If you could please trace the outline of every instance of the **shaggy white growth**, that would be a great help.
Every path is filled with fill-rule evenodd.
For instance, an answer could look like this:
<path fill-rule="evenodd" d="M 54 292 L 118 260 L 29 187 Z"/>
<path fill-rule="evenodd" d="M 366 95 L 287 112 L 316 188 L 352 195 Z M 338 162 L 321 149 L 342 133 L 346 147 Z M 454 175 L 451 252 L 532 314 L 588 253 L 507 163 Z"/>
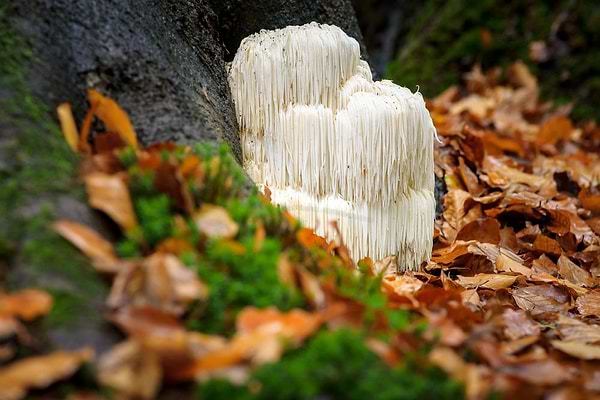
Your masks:
<path fill-rule="evenodd" d="M 420 263 L 431 255 L 435 203 L 434 198 L 433 149 L 434 127 L 421 95 L 387 81 L 373 82 L 368 64 L 360 59 L 359 44 L 337 27 L 313 23 L 303 26 L 293 26 L 273 31 L 262 31 L 243 40 L 229 69 L 229 81 L 239 123 L 245 169 L 260 188 L 269 187 L 273 203 L 284 205 L 301 221 L 329 239 L 340 240 L 328 222 L 336 219 L 343 239 L 355 261 L 368 255 L 376 260 L 397 253 L 400 269 L 416 269 Z"/>

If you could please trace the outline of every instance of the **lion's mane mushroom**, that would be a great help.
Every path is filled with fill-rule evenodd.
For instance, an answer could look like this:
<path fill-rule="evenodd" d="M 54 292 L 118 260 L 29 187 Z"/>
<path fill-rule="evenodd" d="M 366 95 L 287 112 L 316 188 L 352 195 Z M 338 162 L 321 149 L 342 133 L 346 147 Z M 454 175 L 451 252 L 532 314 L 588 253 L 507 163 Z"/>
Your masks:
<path fill-rule="evenodd" d="M 229 82 L 240 128 L 244 168 L 261 189 L 269 188 L 273 202 L 284 206 L 303 223 L 329 239 L 341 240 L 329 221 L 336 220 L 343 239 L 355 261 L 367 256 L 377 260 L 390 255 L 398 255 L 400 269 L 415 269 L 431 255 L 435 211 L 433 159 L 434 126 L 421 95 L 387 81 L 374 82 L 368 64 L 360 58 L 359 44 L 337 27 L 312 23 L 306 25 L 256 33 L 243 40 L 229 68 Z"/>

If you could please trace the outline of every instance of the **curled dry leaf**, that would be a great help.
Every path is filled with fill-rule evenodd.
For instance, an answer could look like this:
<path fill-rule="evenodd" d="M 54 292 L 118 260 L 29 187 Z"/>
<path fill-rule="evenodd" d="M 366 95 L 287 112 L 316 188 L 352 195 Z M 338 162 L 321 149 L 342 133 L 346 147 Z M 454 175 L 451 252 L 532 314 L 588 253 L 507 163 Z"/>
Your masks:
<path fill-rule="evenodd" d="M 44 388 L 75 373 L 84 362 L 88 362 L 93 358 L 94 354 L 91 349 L 86 348 L 81 350 L 69 352 L 65 351 L 59 351 L 46 355 L 26 358 L 12 363 L 0 369 L 0 399 L 5 400 L 17 400 L 25 397 L 28 390 Z"/>
<path fill-rule="evenodd" d="M 502 313 L 502 323 L 504 327 L 504 333 L 510 340 L 516 340 L 528 336 L 539 336 L 541 331 L 539 325 L 530 319 L 524 311 L 520 310 L 516 310 L 508 308 Z"/>
<path fill-rule="evenodd" d="M 587 343 L 600 343 L 600 325 L 588 324 L 573 318 L 567 317 L 563 315 L 559 315 L 556 325 L 556 331 L 563 341 L 573 341 Z"/>
<path fill-rule="evenodd" d="M 392 293 L 398 296 L 403 296 L 410 297 L 417 293 L 424 285 L 422 281 L 411 275 L 407 274 L 402 275 L 392 274 L 388 274 L 383 277 L 382 284 L 382 289 L 388 293 L 388 295 Z"/>
<path fill-rule="evenodd" d="M 118 175 L 109 175 L 101 173 L 92 173 L 85 176 L 85 182 L 90 204 L 91 206 L 104 212 L 125 230 L 129 230 L 137 225 L 137 221 L 130 196 L 128 187 L 122 177 Z"/>
<path fill-rule="evenodd" d="M 73 221 L 63 220 L 58 220 L 53 225 L 53 229 L 59 234 L 71 243 L 92 260 L 95 267 L 100 271 L 114 273 L 118 272 L 118 261 L 113 248 L 112 244 L 103 238 L 97 233 L 86 226 Z"/>
<path fill-rule="evenodd" d="M 115 390 L 118 394 L 127 398 L 133 398 L 150 399 L 155 398 L 160 387 L 162 376 L 162 370 L 159 357 L 155 352 L 146 350 L 139 342 L 133 340 L 129 340 L 115 346 L 101 357 L 98 363 L 98 379 L 100 383 Z"/>
<path fill-rule="evenodd" d="M 595 283 L 589 272 L 578 266 L 569 259 L 564 255 L 559 258 L 558 263 L 559 271 L 561 276 L 570 282 L 576 285 L 580 285 L 585 287 L 589 287 L 594 286 Z"/>
<path fill-rule="evenodd" d="M 72 111 L 70 103 L 61 103 L 57 108 L 57 113 L 62 131 L 66 141 L 71 149 L 75 152 L 79 152 L 79 134 Z"/>
<path fill-rule="evenodd" d="M 142 261 L 132 263 L 121 269 L 114 282 L 107 303 L 112 309 L 129 305 L 149 305 L 176 315 L 182 314 L 185 310 L 185 306 L 193 301 L 206 299 L 208 295 L 208 289 L 198 277 L 196 273 L 184 265 L 179 258 L 173 255 L 164 253 L 155 253 Z"/>
<path fill-rule="evenodd" d="M 485 274 L 478 274 L 472 277 L 458 275 L 457 278 L 456 283 L 466 288 L 470 289 L 479 287 L 497 290 L 498 289 L 507 288 L 514 284 L 518 277 L 514 276 L 499 274 Z"/>
<path fill-rule="evenodd" d="M 0 318 L 10 318 L 15 317 L 26 321 L 30 321 L 46 314 L 50 311 L 53 303 L 52 297 L 47 292 L 36 289 L 25 289 L 20 291 L 8 294 L 4 293 L 0 293 Z"/>
<path fill-rule="evenodd" d="M 125 142 L 132 146 L 137 147 L 137 136 L 126 112 L 113 100 L 104 96 L 99 92 L 91 88 L 88 92 L 88 99 L 95 114 L 104 124 L 107 130 L 109 131 L 118 133 Z"/>
<path fill-rule="evenodd" d="M 579 312 L 582 316 L 593 316 L 600 317 L 600 290 L 594 290 L 582 296 L 579 296 L 576 301 L 576 305 Z"/>
<path fill-rule="evenodd" d="M 570 309 L 570 296 L 564 291 L 552 285 L 538 285 L 534 286 L 520 287 L 512 291 L 513 298 L 518 306 L 525 311 L 529 311 L 534 315 L 546 312 L 562 313 Z"/>
<path fill-rule="evenodd" d="M 600 345 L 593 345 L 582 342 L 572 341 L 567 341 L 553 340 L 551 342 L 552 346 L 559 350 L 576 358 L 586 360 L 600 360 Z"/>
<path fill-rule="evenodd" d="M 227 210 L 219 206 L 204 204 L 198 212 L 194 216 L 194 221 L 199 231 L 212 238 L 231 238 L 235 237 L 239 229 L 238 225 L 234 222 L 228 213 Z"/>

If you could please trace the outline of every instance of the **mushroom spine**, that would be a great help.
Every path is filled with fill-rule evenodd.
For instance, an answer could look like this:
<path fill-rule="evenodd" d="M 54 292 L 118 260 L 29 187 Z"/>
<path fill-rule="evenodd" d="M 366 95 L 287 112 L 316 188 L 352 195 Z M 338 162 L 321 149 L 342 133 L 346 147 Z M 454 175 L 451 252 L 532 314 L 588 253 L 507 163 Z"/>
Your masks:
<path fill-rule="evenodd" d="M 421 94 L 387 81 L 374 81 L 367 63 L 360 59 L 359 43 L 337 27 L 313 23 L 256 33 L 243 40 L 229 68 L 229 83 L 240 129 L 244 168 L 260 189 L 269 188 L 273 202 L 284 206 L 303 223 L 329 239 L 345 242 L 354 260 L 369 256 L 375 260 L 397 254 L 399 269 L 415 269 L 431 256 L 435 213 L 433 155 L 434 126 Z M 337 237 L 337 232 L 329 222 L 336 219 L 342 238 Z"/>

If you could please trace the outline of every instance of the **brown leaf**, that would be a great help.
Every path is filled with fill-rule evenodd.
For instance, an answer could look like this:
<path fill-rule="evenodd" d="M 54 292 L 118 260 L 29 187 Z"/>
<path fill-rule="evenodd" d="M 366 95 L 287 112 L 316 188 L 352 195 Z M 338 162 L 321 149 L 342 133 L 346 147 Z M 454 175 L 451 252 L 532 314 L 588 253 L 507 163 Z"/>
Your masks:
<path fill-rule="evenodd" d="M 540 127 L 536 142 L 538 146 L 546 144 L 555 144 L 561 140 L 566 140 L 570 137 L 573 127 L 571 120 L 564 116 L 553 116 L 544 122 Z"/>
<path fill-rule="evenodd" d="M 516 261 L 512 258 L 504 254 L 500 254 L 496 260 L 496 269 L 501 272 L 508 272 L 520 274 L 528 277 L 532 273 L 531 269 L 525 266 L 521 263 Z"/>
<path fill-rule="evenodd" d="M 128 398 L 133 398 L 150 399 L 155 398 L 159 390 L 162 377 L 162 370 L 159 357 L 157 354 L 144 348 L 140 343 L 134 340 L 128 340 L 115 346 L 101 357 L 98 363 L 98 378 L 99 382 L 106 386 L 111 388 L 119 394 Z"/>
<path fill-rule="evenodd" d="M 551 254 L 560 255 L 562 254 L 562 250 L 560 246 L 557 241 L 548 237 L 543 235 L 538 235 L 532 245 L 532 250 L 543 253 L 547 253 Z"/>
<path fill-rule="evenodd" d="M 582 316 L 593 316 L 600 317 L 600 290 L 595 290 L 577 298 L 576 302 L 577 308 L 579 312 Z"/>
<path fill-rule="evenodd" d="M 500 232 L 500 224 L 497 219 L 489 218 L 483 218 L 471 222 L 463 226 L 458 233 L 455 240 L 461 240 L 465 241 L 476 240 L 480 242 L 498 245 L 501 239 Z"/>
<path fill-rule="evenodd" d="M 567 257 L 563 255 L 559 258 L 558 263 L 560 275 L 564 278 L 576 285 L 580 285 L 585 287 L 589 287 L 594 286 L 594 280 L 591 276 L 589 272 L 578 266 L 574 263 Z"/>
<path fill-rule="evenodd" d="M 194 221 L 199 231 L 212 238 L 231 238 L 235 237 L 239 229 L 238 225 L 232 219 L 228 213 L 227 210 L 219 206 L 204 204 L 194 217 Z"/>
<path fill-rule="evenodd" d="M 422 288 L 424 284 L 422 281 L 413 276 L 406 274 L 402 275 L 392 274 L 388 274 L 383 277 L 382 284 L 382 289 L 389 294 L 393 293 L 399 296 L 412 296 Z"/>
<path fill-rule="evenodd" d="M 88 99 L 96 115 L 104 124 L 107 130 L 118 133 L 125 142 L 132 146 L 137 148 L 137 136 L 126 112 L 113 100 L 105 96 L 93 89 L 88 90 Z"/>
<path fill-rule="evenodd" d="M 100 271 L 114 273 L 118 272 L 118 261 L 113 248 L 112 244 L 103 238 L 97 233 L 86 226 L 73 221 L 63 220 L 58 220 L 53 225 L 53 229 L 59 234 L 75 246 L 93 261 L 94 266 Z"/>
<path fill-rule="evenodd" d="M 510 287 L 515 281 L 519 277 L 500 274 L 483 274 L 478 274 L 472 277 L 468 277 L 459 275 L 457 277 L 457 283 L 462 286 L 466 288 L 477 288 L 481 287 L 495 290 Z"/>
<path fill-rule="evenodd" d="M 539 325 L 530 319 L 524 311 L 507 308 L 502 315 L 502 319 L 504 327 L 504 333 L 509 339 L 514 340 L 527 336 L 537 336 L 541 333 Z"/>
<path fill-rule="evenodd" d="M 4 293 L 0 293 L 0 317 L 16 317 L 26 321 L 30 321 L 47 314 L 51 309 L 53 302 L 52 298 L 47 292 L 36 289 L 26 289 L 8 294 Z"/>
<path fill-rule="evenodd" d="M 600 194 L 591 194 L 589 189 L 584 189 L 579 192 L 578 197 L 581 203 L 584 208 L 591 211 L 595 215 L 600 215 Z"/>
<path fill-rule="evenodd" d="M 287 313 L 283 313 L 272 307 L 264 309 L 260 309 L 252 307 L 246 307 L 239 313 L 236 324 L 237 332 L 242 335 L 265 329 L 279 331 L 281 335 L 297 342 L 301 341 L 316 331 L 321 324 L 322 320 L 319 314 L 312 314 L 299 309 L 294 309 Z"/>
<path fill-rule="evenodd" d="M 558 313 L 565 312 L 570 308 L 570 297 L 562 290 L 551 285 L 535 285 L 537 286 L 522 287 L 514 289 L 512 294 L 515 301 L 518 306 L 525 311 L 529 311 L 534 315 L 546 312 L 554 312 Z"/>
<path fill-rule="evenodd" d="M 86 188 L 89 198 L 90 205 L 104 212 L 108 215 L 118 224 L 124 229 L 127 230 L 134 228 L 137 224 L 136 216 L 132 204 L 128 188 L 123 179 L 117 175 L 109 175 L 101 173 L 92 173 L 85 177 Z"/>
<path fill-rule="evenodd" d="M 600 326 L 596 325 L 588 324 L 573 318 L 567 317 L 563 315 L 559 315 L 556 325 L 556 331 L 563 340 L 568 341 L 574 341 L 586 343 L 596 343 L 600 342 Z"/>
<path fill-rule="evenodd" d="M 0 369 L 0 386 L 1 390 L 0 397 L 4 400 L 17 400 L 25 397 L 28 390 L 45 388 L 57 381 L 64 379 L 68 377 L 78 370 L 82 363 L 89 361 L 93 358 L 93 351 L 87 348 L 77 351 L 68 352 L 64 351 L 58 351 L 48 355 L 25 358 L 8 365 Z"/>
<path fill-rule="evenodd" d="M 552 346 L 567 354 L 579 359 L 588 360 L 600 360 L 600 345 L 595 345 L 587 344 L 582 342 L 553 340 L 551 342 Z"/>
<path fill-rule="evenodd" d="M 62 131 L 66 141 L 71 149 L 75 152 L 79 152 L 79 135 L 73 114 L 69 103 L 61 103 L 57 108 L 57 112 L 61 127 Z"/>
<path fill-rule="evenodd" d="M 472 198 L 470 194 L 462 190 L 452 190 L 445 195 L 444 200 L 444 218 L 450 225 L 453 228 L 457 231 L 470 221 L 465 221 L 469 207 L 472 203 Z"/>
<path fill-rule="evenodd" d="M 537 360 L 511 365 L 503 366 L 501 369 L 502 372 L 520 379 L 526 382 L 536 385 L 556 385 L 571 379 L 568 369 L 552 359 L 546 359 L 544 360 Z"/>

